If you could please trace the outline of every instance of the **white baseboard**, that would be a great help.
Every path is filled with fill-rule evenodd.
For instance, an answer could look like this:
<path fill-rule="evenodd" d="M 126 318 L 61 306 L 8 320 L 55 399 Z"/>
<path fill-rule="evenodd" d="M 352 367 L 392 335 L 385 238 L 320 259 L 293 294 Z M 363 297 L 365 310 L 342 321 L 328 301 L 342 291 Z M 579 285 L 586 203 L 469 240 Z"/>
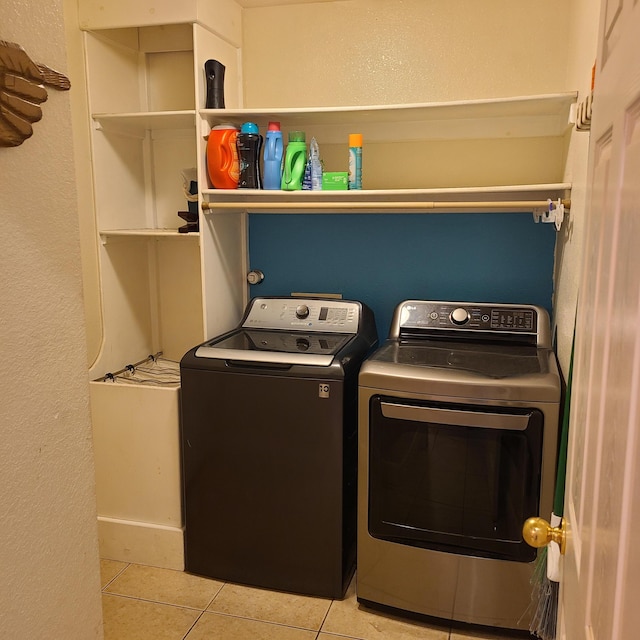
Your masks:
<path fill-rule="evenodd" d="M 147 565 L 169 569 L 184 570 L 184 559 L 183 530 L 178 528 L 132 521 L 122 520 L 98 516 L 99 545 L 101 558 Z"/>

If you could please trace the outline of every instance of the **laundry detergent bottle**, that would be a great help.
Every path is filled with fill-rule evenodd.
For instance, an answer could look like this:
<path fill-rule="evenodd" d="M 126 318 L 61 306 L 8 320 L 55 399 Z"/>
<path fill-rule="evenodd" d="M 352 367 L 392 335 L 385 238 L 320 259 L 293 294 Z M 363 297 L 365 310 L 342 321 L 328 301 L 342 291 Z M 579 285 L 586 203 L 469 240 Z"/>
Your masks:
<path fill-rule="evenodd" d="M 221 124 L 216 126 L 211 130 L 207 143 L 206 157 L 207 163 L 207 172 L 212 185 L 215 189 L 234 189 L 238 188 L 239 172 L 239 165 L 236 141 L 238 130 L 234 125 Z"/>
<path fill-rule="evenodd" d="M 289 141 L 286 148 L 283 172 L 281 186 L 282 190 L 301 190 L 307 158 L 307 148 L 305 140 L 305 133 L 300 131 L 291 131 L 289 134 Z"/>
<path fill-rule="evenodd" d="M 243 189 L 261 189 L 260 154 L 262 143 L 262 137 L 259 133 L 258 125 L 252 122 L 244 122 L 237 136 L 236 142 L 237 146 L 240 170 L 238 188 Z"/>
<path fill-rule="evenodd" d="M 281 188 L 284 147 L 282 134 L 279 122 L 269 122 L 264 145 L 263 166 L 263 189 L 268 190 L 277 190 Z"/>

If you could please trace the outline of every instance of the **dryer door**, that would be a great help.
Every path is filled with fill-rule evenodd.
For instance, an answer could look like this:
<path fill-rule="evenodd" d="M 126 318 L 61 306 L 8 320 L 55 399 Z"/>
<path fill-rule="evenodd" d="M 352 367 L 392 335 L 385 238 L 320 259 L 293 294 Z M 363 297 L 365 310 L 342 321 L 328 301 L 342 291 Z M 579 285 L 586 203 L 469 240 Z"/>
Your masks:
<path fill-rule="evenodd" d="M 369 506 L 368 528 L 373 537 L 408 545 L 461 554 L 526 562 L 534 561 L 537 552 L 522 541 L 521 523 L 538 509 L 541 483 L 543 416 L 540 410 L 437 403 L 421 403 L 374 395 L 370 405 Z"/>

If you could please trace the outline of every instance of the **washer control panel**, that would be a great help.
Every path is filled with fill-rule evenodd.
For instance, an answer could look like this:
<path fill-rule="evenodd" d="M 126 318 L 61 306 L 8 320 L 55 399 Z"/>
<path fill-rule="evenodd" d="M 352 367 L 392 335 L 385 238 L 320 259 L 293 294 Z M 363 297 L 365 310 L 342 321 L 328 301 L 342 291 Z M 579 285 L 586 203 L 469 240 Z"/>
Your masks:
<path fill-rule="evenodd" d="M 242 327 L 257 329 L 279 329 L 344 333 L 357 333 L 359 327 L 361 306 L 358 302 L 336 299 L 292 298 L 256 298 L 251 301 L 250 307 L 242 322 Z"/>
<path fill-rule="evenodd" d="M 390 338 L 396 338 L 405 332 L 418 337 L 423 333 L 425 337 L 448 331 L 474 333 L 480 340 L 482 332 L 491 335 L 518 335 L 536 337 L 536 344 L 543 346 L 549 340 L 548 315 L 543 308 L 533 305 L 521 305 L 409 300 L 403 302 L 396 308 Z"/>

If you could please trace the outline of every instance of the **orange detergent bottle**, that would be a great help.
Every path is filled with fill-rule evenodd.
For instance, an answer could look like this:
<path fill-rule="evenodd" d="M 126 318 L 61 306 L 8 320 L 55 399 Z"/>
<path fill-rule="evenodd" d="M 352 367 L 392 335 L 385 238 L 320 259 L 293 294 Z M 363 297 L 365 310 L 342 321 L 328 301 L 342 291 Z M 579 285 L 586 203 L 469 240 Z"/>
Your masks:
<path fill-rule="evenodd" d="M 239 165 L 236 141 L 238 130 L 235 126 L 223 124 L 212 128 L 208 139 L 206 152 L 207 166 L 207 172 L 212 185 L 215 189 L 237 189 L 239 179 Z"/>

